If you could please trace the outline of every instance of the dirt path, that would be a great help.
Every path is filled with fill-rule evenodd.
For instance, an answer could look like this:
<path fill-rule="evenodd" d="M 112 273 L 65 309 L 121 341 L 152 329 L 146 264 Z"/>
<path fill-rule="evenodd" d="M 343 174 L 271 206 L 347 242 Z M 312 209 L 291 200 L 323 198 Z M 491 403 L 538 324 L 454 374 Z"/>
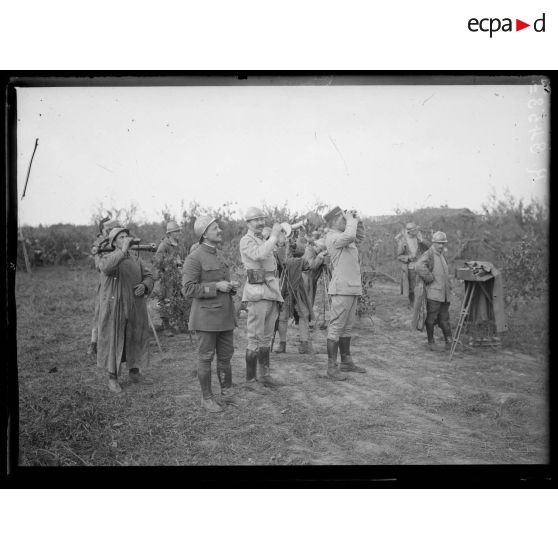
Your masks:
<path fill-rule="evenodd" d="M 368 369 L 368 374 L 351 374 L 347 382 L 333 382 L 326 376 L 325 331 L 316 330 L 313 335 L 317 355 L 298 355 L 295 326 L 289 326 L 287 354 L 272 355 L 272 371 L 284 384 L 283 388 L 250 390 L 244 387 L 245 316 L 236 331 L 233 377 L 238 389 L 238 404 L 217 415 L 204 414 L 199 407 L 199 386 L 192 374 L 196 359 L 187 334 L 162 339 L 164 352 L 158 353 L 154 340 L 151 373 L 155 386 L 141 389 L 124 380 L 124 395 L 111 398 L 106 387 L 104 373 L 82 355 L 87 344 L 87 324 L 90 319 L 86 283 L 84 293 L 72 282 L 80 307 L 71 314 L 80 327 L 66 328 L 70 318 L 47 300 L 32 309 L 21 307 L 20 328 L 28 327 L 21 320 L 35 323 L 31 329 L 20 329 L 20 378 L 22 405 L 21 428 L 22 459 L 28 463 L 47 464 L 46 452 L 68 460 L 62 463 L 80 463 L 61 448 L 61 444 L 88 464 L 435 464 L 544 463 L 548 461 L 547 370 L 545 360 L 511 351 L 484 348 L 459 352 L 450 364 L 447 354 L 426 351 L 425 334 L 409 329 L 410 313 L 395 284 L 374 284 L 376 311 L 373 321 L 362 321 L 353 338 L 353 358 Z M 45 357 L 43 338 L 48 335 L 53 349 Z M 61 371 L 57 374 L 43 373 L 55 361 Z M 69 278 L 62 278 L 59 288 L 67 291 Z M 31 283 L 20 287 L 32 291 Z M 67 422 L 75 425 L 68 431 Z"/>

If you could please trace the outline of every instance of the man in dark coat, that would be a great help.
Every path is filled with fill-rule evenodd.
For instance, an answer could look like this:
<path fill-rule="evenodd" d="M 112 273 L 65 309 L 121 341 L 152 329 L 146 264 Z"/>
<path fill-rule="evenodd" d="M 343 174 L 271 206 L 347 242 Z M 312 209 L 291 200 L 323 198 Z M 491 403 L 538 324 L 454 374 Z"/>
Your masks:
<path fill-rule="evenodd" d="M 399 234 L 396 238 L 398 243 L 397 252 L 397 258 L 401 263 L 401 294 L 408 296 L 411 309 L 414 305 L 415 293 L 414 294 L 416 279 L 415 263 L 420 257 L 429 247 L 423 240 L 419 228 L 413 221 L 406 225 L 405 231 Z"/>
<path fill-rule="evenodd" d="M 131 240 L 128 229 L 116 227 L 109 233 L 109 244 L 115 251 L 99 255 L 97 264 L 101 272 L 100 298 L 98 328 L 99 334 L 97 358 L 97 365 L 109 371 L 109 389 L 117 394 L 122 390 L 117 378 L 121 363 L 126 362 L 129 372 L 130 380 L 135 383 L 151 384 L 152 380 L 142 375 L 140 369 L 145 370 L 149 362 L 149 330 L 146 300 L 146 296 L 152 291 L 154 283 L 151 272 L 142 261 L 138 254 L 134 254 L 129 248 Z"/>
<path fill-rule="evenodd" d="M 107 218 L 102 221 L 100 226 L 101 230 L 97 235 L 92 247 L 91 252 L 95 259 L 95 267 L 99 274 L 95 296 L 94 313 L 93 328 L 92 326 L 90 346 L 87 351 L 87 354 L 92 355 L 97 355 L 98 325 L 100 298 L 101 278 L 101 271 L 98 266 L 100 256 L 98 254 L 99 249 L 106 248 L 109 242 L 108 237 L 111 230 L 122 225 L 116 220 Z"/>
<path fill-rule="evenodd" d="M 235 403 L 232 385 L 232 374 L 231 361 L 234 351 L 233 335 L 235 324 L 235 309 L 232 297 L 238 286 L 235 282 L 231 282 L 229 269 L 216 247 L 222 243 L 222 232 L 216 220 L 209 215 L 199 216 L 194 225 L 194 231 L 199 240 L 199 248 L 189 254 L 183 265 L 182 277 L 183 293 L 186 298 L 193 297 L 189 321 L 189 328 L 196 331 L 198 339 L 198 376 L 202 393 L 201 407 L 210 412 L 220 412 L 224 410 L 223 404 Z M 211 365 L 215 352 L 217 356 L 217 374 L 221 390 L 220 402 L 215 400 L 211 387 Z"/>

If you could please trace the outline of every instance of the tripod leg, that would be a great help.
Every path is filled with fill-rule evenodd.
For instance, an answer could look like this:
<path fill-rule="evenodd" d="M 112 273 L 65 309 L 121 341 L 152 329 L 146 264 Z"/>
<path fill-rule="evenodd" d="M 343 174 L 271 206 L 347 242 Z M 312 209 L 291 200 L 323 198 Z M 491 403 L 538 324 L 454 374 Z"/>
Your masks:
<path fill-rule="evenodd" d="M 462 306 L 460 311 L 460 315 L 454 338 L 453 337 L 450 353 L 449 361 L 451 361 L 460 338 L 464 323 L 469 313 L 470 304 L 471 302 L 475 284 L 470 282 L 467 282 L 463 301 Z"/>

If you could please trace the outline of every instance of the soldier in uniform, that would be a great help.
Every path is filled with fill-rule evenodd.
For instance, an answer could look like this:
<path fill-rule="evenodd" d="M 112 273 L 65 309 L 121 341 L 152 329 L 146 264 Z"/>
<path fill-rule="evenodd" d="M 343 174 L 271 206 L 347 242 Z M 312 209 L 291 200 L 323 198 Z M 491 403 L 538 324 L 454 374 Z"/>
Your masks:
<path fill-rule="evenodd" d="M 410 307 L 413 307 L 415 296 L 414 292 L 416 279 L 415 263 L 422 254 L 428 249 L 428 245 L 424 243 L 420 234 L 419 228 L 413 221 L 406 225 L 405 231 L 398 236 L 397 258 L 401 263 L 401 294 L 408 295 Z"/>
<path fill-rule="evenodd" d="M 233 390 L 231 361 L 234 351 L 233 336 L 235 324 L 235 311 L 232 297 L 239 285 L 230 280 L 230 273 L 227 265 L 217 248 L 222 242 L 222 231 L 215 219 L 208 215 L 204 215 L 197 218 L 194 225 L 194 231 L 199 240 L 199 248 L 189 254 L 184 263 L 182 275 L 183 293 L 186 298 L 193 297 L 189 321 L 189 328 L 196 331 L 198 342 L 198 368 L 197 373 L 202 393 L 201 407 L 210 412 L 220 412 L 224 410 L 222 404 L 235 403 Z M 211 365 L 215 352 L 217 356 L 217 375 L 221 390 L 220 402 L 215 400 L 211 387 Z"/>
<path fill-rule="evenodd" d="M 108 246 L 108 237 L 111 230 L 116 227 L 121 227 L 120 223 L 116 220 L 108 219 L 106 220 L 102 221 L 101 230 L 97 235 L 91 250 L 95 260 L 95 268 L 99 273 L 95 297 L 93 326 L 91 333 L 91 339 L 89 347 L 87 351 L 87 355 L 97 355 L 98 328 L 99 308 L 100 303 L 101 271 L 98 265 L 100 258 L 100 254 L 98 254 L 98 250 Z"/>
<path fill-rule="evenodd" d="M 155 290 L 158 301 L 159 314 L 161 318 L 161 330 L 164 330 L 166 336 L 173 336 L 172 329 L 169 322 L 169 314 L 164 300 L 173 294 L 169 290 L 169 286 L 164 283 L 161 279 L 171 267 L 182 267 L 182 261 L 179 250 L 179 241 L 181 229 L 175 221 L 168 221 L 166 228 L 166 235 L 162 240 L 158 247 L 154 257 L 154 265 L 158 274 L 158 279 Z"/>
<path fill-rule="evenodd" d="M 138 254 L 129 249 L 131 239 L 128 229 L 117 227 L 111 230 L 107 243 L 115 250 L 99 256 L 98 266 L 101 271 L 100 303 L 99 312 L 99 339 L 97 357 L 97 366 L 109 371 L 109 389 L 117 394 L 123 390 L 118 381 L 118 375 L 122 363 L 126 361 L 130 380 L 135 383 L 153 384 L 152 380 L 141 374 L 140 369 L 145 370 L 149 361 L 149 330 L 146 300 L 146 296 L 152 291 L 154 284 L 151 271 L 144 264 Z"/>
<path fill-rule="evenodd" d="M 294 245 L 289 248 L 290 254 L 285 260 L 281 277 L 282 285 L 282 295 L 284 299 L 279 315 L 277 327 L 280 340 L 279 346 L 275 353 L 286 353 L 288 319 L 294 315 L 299 328 L 300 342 L 298 349 L 299 354 L 313 353 L 310 329 L 309 325 L 314 318 L 311 301 L 307 291 L 304 279 L 304 273 L 310 269 L 304 257 L 306 245 L 306 239 L 300 236 Z"/>
<path fill-rule="evenodd" d="M 259 208 L 251 207 L 246 212 L 245 218 L 249 231 L 241 239 L 239 245 L 242 261 L 247 271 L 247 280 L 244 287 L 242 300 L 247 303 L 248 311 L 247 322 L 246 377 L 248 384 L 253 384 L 257 380 L 267 387 L 273 387 L 279 385 L 272 377 L 269 365 L 271 341 L 275 324 L 278 314 L 278 303 L 284 301 L 281 294 L 277 270 L 277 264 L 273 252 L 281 233 L 281 226 L 278 222 L 273 225 L 268 241 L 263 239 L 262 232 L 265 226 L 265 218 L 263 213 Z"/>
<path fill-rule="evenodd" d="M 426 316 L 425 325 L 427 333 L 428 348 L 433 351 L 440 350 L 434 341 L 434 327 L 436 322 L 442 330 L 445 340 L 445 347 L 447 351 L 451 348 L 452 336 L 449 315 L 451 289 L 449 278 L 448 265 L 444 254 L 447 238 L 445 232 L 439 231 L 432 236 L 432 245 L 421 257 L 416 264 L 416 272 L 425 283 L 426 295 Z"/>
<path fill-rule="evenodd" d="M 362 284 L 358 249 L 355 243 L 363 238 L 363 232 L 359 226 L 359 222 L 355 212 L 343 212 L 339 207 L 335 207 L 324 216 L 329 228 L 326 238 L 327 251 L 331 259 L 332 275 L 328 291 L 331 296 L 330 319 L 327 334 L 328 376 L 335 380 L 346 380 L 345 372 L 354 372 L 365 373 L 365 369 L 354 364 L 350 351 L 352 329 L 356 314 L 358 298 L 362 293 Z M 337 365 L 337 356 L 339 350 L 341 358 L 341 365 Z"/>

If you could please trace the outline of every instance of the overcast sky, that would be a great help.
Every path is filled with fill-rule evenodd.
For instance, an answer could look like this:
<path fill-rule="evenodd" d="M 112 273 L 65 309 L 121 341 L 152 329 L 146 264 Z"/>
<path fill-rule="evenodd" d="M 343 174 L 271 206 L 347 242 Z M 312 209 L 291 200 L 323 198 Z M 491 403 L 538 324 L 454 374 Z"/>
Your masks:
<path fill-rule="evenodd" d="M 529 85 L 403 85 L 395 86 L 315 86 L 18 88 L 18 200 L 22 193 L 35 138 L 39 138 L 26 195 L 19 205 L 19 224 L 89 223 L 96 207 L 127 207 L 135 201 L 142 219 L 161 220 L 161 210 L 166 204 L 179 215 L 181 201 L 216 207 L 227 201 L 237 202 L 240 211 L 263 202 L 282 205 L 286 201 L 294 210 L 305 211 L 318 201 L 373 215 L 442 204 L 479 210 L 492 188 L 500 197 L 506 188 L 517 198 L 546 198 L 548 183 L 546 179 L 534 180 L 535 171 L 548 165 L 548 95 L 529 89 Z M 542 124 L 543 135 L 535 135 Z"/>

